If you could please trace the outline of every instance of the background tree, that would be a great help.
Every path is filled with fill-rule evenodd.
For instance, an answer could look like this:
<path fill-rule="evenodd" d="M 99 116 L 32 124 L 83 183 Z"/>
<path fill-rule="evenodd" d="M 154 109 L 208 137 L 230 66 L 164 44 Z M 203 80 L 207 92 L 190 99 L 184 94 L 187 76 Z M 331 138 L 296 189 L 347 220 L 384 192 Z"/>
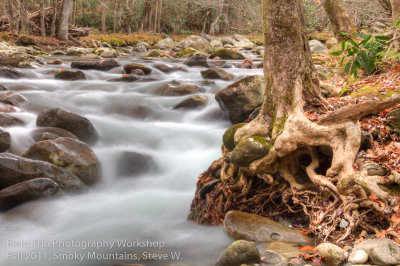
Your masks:
<path fill-rule="evenodd" d="M 393 20 L 395 20 L 399 17 L 400 13 L 400 0 L 391 0 L 392 12 Z"/>
<path fill-rule="evenodd" d="M 356 32 L 356 30 L 350 18 L 347 14 L 340 2 L 340 0 L 324 0 L 323 5 L 324 8 L 327 14 L 332 26 L 335 36 L 338 41 L 345 39 L 345 36 L 342 35 L 342 33 L 352 34 Z"/>
<path fill-rule="evenodd" d="M 68 40 L 68 26 L 69 18 L 71 14 L 73 6 L 73 1 L 71 0 L 63 0 L 62 9 L 61 9 L 59 25 L 58 29 L 58 33 L 57 37 L 61 40 Z"/>

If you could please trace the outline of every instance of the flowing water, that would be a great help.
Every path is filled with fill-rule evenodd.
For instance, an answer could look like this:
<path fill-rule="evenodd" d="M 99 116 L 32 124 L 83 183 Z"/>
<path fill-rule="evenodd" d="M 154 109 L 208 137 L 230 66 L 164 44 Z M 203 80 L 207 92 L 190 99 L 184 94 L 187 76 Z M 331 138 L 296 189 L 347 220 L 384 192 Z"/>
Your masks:
<path fill-rule="evenodd" d="M 19 155 L 28 149 L 34 142 L 29 134 L 35 127 L 37 113 L 48 108 L 59 107 L 85 116 L 95 125 L 101 139 L 92 147 L 102 164 L 102 180 L 85 193 L 77 195 L 68 195 L 55 199 L 31 202 L 0 215 L 0 265 L 8 266 L 27 265 L 48 266 L 53 265 L 72 265 L 99 266 L 120 263 L 140 263 L 146 265 L 163 265 L 175 263 L 181 265 L 213 265 L 221 252 L 232 241 L 225 236 L 221 227 L 208 227 L 195 225 L 186 219 L 195 190 L 195 184 L 200 173 L 207 169 L 211 162 L 219 157 L 222 134 L 230 124 L 218 114 L 218 105 L 214 98 L 215 92 L 231 83 L 219 80 L 213 85 L 203 86 L 210 101 L 205 108 L 193 111 L 173 111 L 172 107 L 187 97 L 166 97 L 151 95 L 151 89 L 170 80 L 188 81 L 201 84 L 200 68 L 190 68 L 188 73 L 180 71 L 166 74 L 154 69 L 151 75 L 154 81 L 127 83 L 106 81 L 121 76 L 122 67 L 105 72 L 88 70 L 84 72 L 88 79 L 84 81 L 66 81 L 54 80 L 50 69 L 70 68 L 70 63 L 65 60 L 62 66 L 50 66 L 34 70 L 24 70 L 29 78 L 17 80 L 0 79 L 0 83 L 9 88 L 17 90 L 29 100 L 24 112 L 12 114 L 26 121 L 26 126 L 6 129 L 12 134 L 12 152 Z M 117 161 L 124 151 L 140 152 L 152 156 L 156 166 L 146 173 L 134 176 L 118 176 Z M 237 79 L 250 74 L 263 74 L 261 69 L 254 70 L 233 68 L 228 70 Z M 123 64 L 135 61 L 150 66 L 156 61 L 143 61 L 128 57 L 119 60 Z M 134 115 L 138 105 L 146 110 L 144 117 Z M 180 61 L 169 64 L 184 66 Z M 158 254 L 150 259 L 149 253 Z"/>

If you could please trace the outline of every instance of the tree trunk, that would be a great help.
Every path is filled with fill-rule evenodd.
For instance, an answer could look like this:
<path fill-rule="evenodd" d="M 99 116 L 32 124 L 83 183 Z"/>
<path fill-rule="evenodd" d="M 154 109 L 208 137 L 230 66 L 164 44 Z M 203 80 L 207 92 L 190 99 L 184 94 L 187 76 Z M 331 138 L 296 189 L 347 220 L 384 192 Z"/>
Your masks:
<path fill-rule="evenodd" d="M 394 21 L 396 21 L 400 15 L 400 0 L 391 0 L 392 10 L 392 16 Z"/>
<path fill-rule="evenodd" d="M 215 33 L 215 27 L 218 22 L 219 19 L 222 14 L 223 8 L 224 8 L 225 0 L 221 0 L 216 15 L 213 20 L 210 26 L 209 34 L 212 35 L 216 34 Z"/>
<path fill-rule="evenodd" d="M 350 18 L 344 9 L 339 0 L 326 0 L 323 2 L 323 6 L 327 14 L 333 29 L 336 38 L 339 42 L 347 38 L 341 33 L 354 34 L 356 30 Z"/>
<path fill-rule="evenodd" d="M 62 9 L 61 11 L 59 24 L 57 37 L 61 40 L 68 40 L 68 31 L 69 27 L 68 23 L 70 15 L 72 11 L 73 5 L 73 0 L 64 0 L 63 2 Z"/>
<path fill-rule="evenodd" d="M 105 8 L 104 3 L 102 3 L 101 12 L 101 30 L 104 34 L 105 33 L 107 29 L 106 28 L 106 6 Z"/>
<path fill-rule="evenodd" d="M 153 31 L 156 32 L 157 32 L 158 18 L 158 12 L 159 2 L 160 1 L 156 0 L 155 4 L 154 17 L 154 26 Z"/>
<path fill-rule="evenodd" d="M 53 0 L 53 11 L 51 25 L 51 31 L 50 35 L 51 37 L 55 37 L 56 35 L 56 25 L 57 19 L 59 15 L 58 11 L 59 9 L 59 0 Z"/>
<path fill-rule="evenodd" d="M 133 10 L 136 0 L 130 1 L 132 0 L 127 0 L 126 3 L 124 15 L 124 19 L 122 25 L 122 29 L 126 34 L 130 34 L 131 32 L 131 25 L 133 14 Z"/>
<path fill-rule="evenodd" d="M 19 19 L 18 15 L 15 14 L 15 10 L 16 10 L 14 5 L 13 4 L 12 0 L 9 0 L 9 6 L 8 4 L 9 9 L 10 23 L 11 27 L 11 31 L 15 31 L 13 32 L 18 33 L 19 29 Z"/>
<path fill-rule="evenodd" d="M 21 22 L 20 31 L 23 34 L 29 34 L 29 29 L 28 20 L 27 16 L 28 16 L 25 6 L 24 0 L 16 0 L 16 7 L 19 13 L 20 21 Z"/>
<path fill-rule="evenodd" d="M 381 5 L 389 15 L 392 15 L 392 8 L 391 1 L 394 1 L 392 0 L 377 0 L 379 1 Z"/>
<path fill-rule="evenodd" d="M 40 5 L 40 22 L 41 36 L 45 37 L 46 36 L 45 19 L 44 9 L 45 7 L 45 0 L 41 0 Z"/>
<path fill-rule="evenodd" d="M 156 32 L 161 32 L 161 26 L 162 12 L 163 4 L 163 0 L 159 0 L 159 13 L 158 17 L 157 28 Z"/>

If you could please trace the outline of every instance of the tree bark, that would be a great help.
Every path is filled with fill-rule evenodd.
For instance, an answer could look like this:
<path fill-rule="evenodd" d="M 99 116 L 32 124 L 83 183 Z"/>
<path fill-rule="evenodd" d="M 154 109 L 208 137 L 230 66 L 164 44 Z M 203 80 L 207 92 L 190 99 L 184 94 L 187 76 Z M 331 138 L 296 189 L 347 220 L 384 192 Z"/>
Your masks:
<path fill-rule="evenodd" d="M 222 14 L 225 3 L 225 0 L 221 0 L 216 15 L 213 20 L 210 26 L 209 34 L 212 35 L 216 34 L 215 33 L 215 27 Z"/>
<path fill-rule="evenodd" d="M 156 32 L 161 32 L 161 26 L 162 12 L 163 4 L 163 0 L 159 0 L 159 12 L 158 17 L 157 28 Z"/>
<path fill-rule="evenodd" d="M 51 37 L 55 37 L 56 35 L 56 24 L 59 14 L 59 0 L 53 0 L 53 12 L 52 16 L 51 27 L 50 31 L 51 31 L 50 35 Z"/>
<path fill-rule="evenodd" d="M 61 40 L 68 40 L 68 30 L 69 26 L 68 23 L 70 15 L 72 11 L 73 5 L 73 1 L 71 0 L 64 0 L 63 2 L 59 24 L 57 37 Z"/>
<path fill-rule="evenodd" d="M 130 34 L 132 30 L 131 29 L 131 25 L 133 14 L 133 10 L 136 0 L 130 1 L 132 0 L 127 0 L 126 3 L 124 15 L 124 19 L 122 24 L 122 28 L 125 33 Z"/>
<path fill-rule="evenodd" d="M 400 0 L 391 0 L 392 10 L 392 16 L 394 21 L 396 21 L 400 15 Z"/>
<path fill-rule="evenodd" d="M 46 36 L 45 19 L 44 9 L 45 5 L 45 0 L 41 0 L 40 5 L 40 24 L 41 34 L 44 38 Z"/>
<path fill-rule="evenodd" d="M 18 33 L 19 29 L 19 18 L 15 13 L 15 6 L 13 4 L 12 0 L 9 0 L 8 3 L 9 3 L 8 8 L 9 6 L 9 13 L 10 19 L 11 31 L 15 31 L 13 32 Z"/>
<path fill-rule="evenodd" d="M 344 9 L 339 0 L 326 0 L 323 2 L 323 6 L 327 14 L 333 29 L 336 39 L 340 41 L 347 39 L 342 33 L 353 34 L 357 31 L 356 30 L 350 18 Z"/>
<path fill-rule="evenodd" d="M 104 3 L 102 3 L 101 10 L 101 30 L 104 34 L 105 33 L 107 29 L 106 28 L 106 6 L 105 8 Z"/>
<path fill-rule="evenodd" d="M 156 32 L 157 32 L 158 18 L 158 14 L 159 2 L 160 1 L 156 0 L 155 4 L 154 17 L 154 27 L 153 31 Z"/>

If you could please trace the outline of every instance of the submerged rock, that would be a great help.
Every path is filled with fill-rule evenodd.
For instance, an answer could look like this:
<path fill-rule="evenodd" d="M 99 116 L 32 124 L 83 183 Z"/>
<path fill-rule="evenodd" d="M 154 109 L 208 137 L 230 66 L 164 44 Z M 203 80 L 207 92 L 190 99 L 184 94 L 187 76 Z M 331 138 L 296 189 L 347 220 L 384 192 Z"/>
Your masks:
<path fill-rule="evenodd" d="M 8 210 L 17 206 L 24 203 L 35 200 L 40 199 L 52 197 L 62 194 L 61 189 L 57 183 L 50 179 L 46 178 L 36 178 L 34 179 L 25 181 L 8 187 L 0 190 L 0 211 Z"/>
<path fill-rule="evenodd" d="M 47 127 L 55 127 L 64 129 L 71 132 L 75 135 L 81 140 L 89 144 L 94 144 L 98 139 L 98 134 L 96 130 L 90 121 L 86 118 L 74 113 L 58 108 L 53 108 L 42 112 L 39 115 L 36 122 L 36 126 Z"/>
<path fill-rule="evenodd" d="M 205 92 L 205 90 L 197 85 L 196 84 L 178 81 L 171 81 L 173 82 L 168 82 L 154 89 L 153 89 L 152 93 L 157 95 L 164 96 L 180 96 L 197 93 L 201 92 Z"/>
<path fill-rule="evenodd" d="M 264 80 L 263 76 L 248 76 L 240 80 L 219 91 L 215 94 L 215 98 L 223 111 L 226 112 L 230 120 L 234 124 L 244 122 L 249 116 L 252 112 L 262 104 L 263 100 L 263 84 Z"/>
<path fill-rule="evenodd" d="M 140 79 L 138 76 L 134 75 L 125 75 L 127 74 L 123 75 L 123 76 L 119 78 L 115 78 L 107 80 L 107 81 L 112 82 L 134 82 Z M 134 71 L 140 70 L 140 71 L 142 70 L 138 69 Z"/>
<path fill-rule="evenodd" d="M 129 63 L 124 66 L 124 69 L 125 73 L 129 74 L 133 73 L 131 72 L 138 69 L 143 70 L 146 75 L 151 73 L 152 71 L 152 69 L 144 65 L 136 63 Z"/>
<path fill-rule="evenodd" d="M 46 161 L 52 164 L 66 169 L 80 178 L 87 186 L 96 183 L 100 178 L 101 174 L 100 163 L 96 156 L 87 144 L 75 139 L 62 137 L 54 140 L 50 140 L 40 141 L 31 146 L 27 152 L 23 156 L 23 157 L 32 159 Z"/>
<path fill-rule="evenodd" d="M 165 73 L 171 73 L 177 71 L 181 71 L 188 72 L 188 70 L 186 68 L 182 67 L 177 67 L 169 65 L 170 64 L 156 63 L 158 64 L 154 64 L 153 67 Z"/>
<path fill-rule="evenodd" d="M 121 65 L 118 60 L 114 59 L 105 59 L 107 60 L 93 61 L 76 61 L 71 63 L 71 67 L 86 70 L 98 70 L 107 71 L 114 68 L 121 66 Z"/>
<path fill-rule="evenodd" d="M 199 95 L 194 95 L 196 96 L 191 96 L 188 98 L 187 98 L 175 106 L 174 105 L 174 109 L 195 109 L 203 107 L 208 104 L 208 98 L 207 96 Z"/>
<path fill-rule="evenodd" d="M 209 66 L 207 62 L 207 58 L 203 56 L 197 55 L 195 55 L 190 57 L 183 63 L 186 65 L 192 67 L 197 66 L 204 67 L 208 68 Z"/>
<path fill-rule="evenodd" d="M 2 77 L 12 79 L 19 79 L 25 77 L 25 76 L 21 71 L 14 69 L 13 69 L 6 67 L 0 67 L 0 77 Z"/>
<path fill-rule="evenodd" d="M 211 54 L 210 58 L 218 57 L 225 60 L 238 60 L 245 59 L 245 56 L 239 52 L 237 52 L 237 51 L 225 48 L 222 48 L 217 50 Z"/>
<path fill-rule="evenodd" d="M 0 112 L 0 127 L 18 126 L 24 125 L 24 122 L 20 119 L 5 113 Z"/>
<path fill-rule="evenodd" d="M 156 165 L 153 159 L 150 155 L 140 153 L 131 151 L 125 151 L 118 157 L 117 164 L 117 172 L 118 176 L 124 176 L 139 175 L 147 172 L 153 169 L 156 169 Z"/>
<path fill-rule="evenodd" d="M 238 240 L 231 244 L 223 253 L 217 261 L 216 266 L 240 266 L 243 264 L 252 263 L 256 263 L 260 261 L 260 254 L 254 242 L 251 242 L 243 240 Z"/>
<path fill-rule="evenodd" d="M 303 244 L 310 245 L 311 240 L 297 231 L 264 217 L 254 214 L 237 211 L 229 211 L 225 216 L 224 225 L 224 229 L 227 234 L 234 239 L 242 239 L 251 241 L 262 242 L 281 241 L 289 243 Z"/>
<path fill-rule="evenodd" d="M 64 80 L 68 80 L 72 81 L 77 80 L 86 80 L 86 77 L 82 71 L 76 71 L 64 70 L 60 70 L 54 74 L 54 78 L 57 79 Z"/>
<path fill-rule="evenodd" d="M 65 137 L 74 139 L 79 140 L 77 136 L 70 132 L 61 128 L 49 127 L 41 127 L 43 128 L 39 128 L 32 130 L 31 134 L 33 138 L 36 142 L 46 140 L 54 140 L 61 137 Z"/>
<path fill-rule="evenodd" d="M 6 131 L 0 128 L 0 152 L 4 152 L 4 151 L 8 150 L 11 145 L 11 135 Z"/>
<path fill-rule="evenodd" d="M 44 178 L 48 178 L 54 181 L 64 190 L 85 190 L 86 186 L 84 184 L 78 177 L 65 169 L 53 165 L 47 162 L 33 160 L 21 157 L 8 153 L 0 153 L 0 171 L 3 175 L 0 175 L 0 189 L 2 189 L 25 181 L 34 179 L 39 177 Z"/>
<path fill-rule="evenodd" d="M 232 80 L 232 76 L 227 72 L 221 68 L 217 66 L 215 66 L 213 67 L 203 71 L 201 71 L 201 75 L 206 79 L 222 79 L 226 81 L 230 81 Z"/>

